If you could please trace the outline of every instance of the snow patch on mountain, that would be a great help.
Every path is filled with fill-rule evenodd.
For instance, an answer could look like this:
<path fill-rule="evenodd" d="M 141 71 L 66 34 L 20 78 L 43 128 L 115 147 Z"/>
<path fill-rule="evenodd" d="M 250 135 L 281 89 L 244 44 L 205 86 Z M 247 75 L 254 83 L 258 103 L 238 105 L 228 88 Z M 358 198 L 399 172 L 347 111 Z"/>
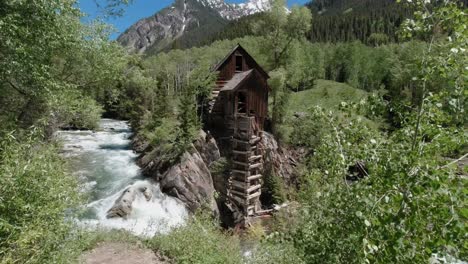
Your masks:
<path fill-rule="evenodd" d="M 270 0 L 250 0 L 244 3 L 236 4 L 229 4 L 222 0 L 196 0 L 201 4 L 206 7 L 212 8 L 218 12 L 222 17 L 226 19 L 231 20 L 237 19 L 241 17 L 267 11 L 271 8 Z"/>

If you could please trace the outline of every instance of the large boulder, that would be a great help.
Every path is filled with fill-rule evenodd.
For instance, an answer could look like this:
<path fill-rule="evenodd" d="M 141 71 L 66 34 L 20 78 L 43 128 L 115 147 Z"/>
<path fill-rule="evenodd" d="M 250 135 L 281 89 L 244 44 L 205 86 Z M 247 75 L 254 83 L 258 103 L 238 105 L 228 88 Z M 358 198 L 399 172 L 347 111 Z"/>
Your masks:
<path fill-rule="evenodd" d="M 211 210 L 217 214 L 218 209 L 214 197 L 215 192 L 210 171 L 199 153 L 197 152 L 189 153 L 187 152 L 183 154 L 180 162 L 172 167 L 157 180 L 159 180 L 162 191 L 178 198 L 186 204 L 190 211 L 194 212 L 198 208 L 202 206 L 208 206 Z"/>
<path fill-rule="evenodd" d="M 182 155 L 174 165 L 166 150 L 162 147 L 156 147 L 149 152 L 144 154 L 139 158 L 138 163 L 142 169 L 143 174 L 154 179 L 160 183 L 161 190 L 166 193 L 179 199 L 186 204 L 187 208 L 192 212 L 203 206 L 207 206 L 216 214 L 218 214 L 218 209 L 215 200 L 215 191 L 211 174 L 209 168 L 211 164 L 220 158 L 220 153 L 215 140 L 209 135 L 202 131 L 187 152 Z"/>
<path fill-rule="evenodd" d="M 107 218 L 127 218 L 131 214 L 132 210 L 132 206 L 138 195 L 143 195 L 149 202 L 152 198 L 151 186 L 141 185 L 132 185 L 125 189 L 123 192 L 115 202 L 113 206 L 108 210 L 107 214 Z"/>

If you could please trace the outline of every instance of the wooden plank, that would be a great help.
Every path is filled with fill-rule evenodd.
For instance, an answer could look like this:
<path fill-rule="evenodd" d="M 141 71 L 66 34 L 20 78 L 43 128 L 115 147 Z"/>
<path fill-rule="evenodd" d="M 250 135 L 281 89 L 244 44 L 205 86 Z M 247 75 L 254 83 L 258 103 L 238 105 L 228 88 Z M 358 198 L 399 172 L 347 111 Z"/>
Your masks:
<path fill-rule="evenodd" d="M 247 189 L 247 193 L 249 193 L 259 190 L 261 188 L 261 184 L 260 184 L 253 186 Z"/>
<path fill-rule="evenodd" d="M 252 146 L 253 145 L 261 141 L 261 137 L 257 137 L 255 138 L 250 140 L 249 142 Z"/>
<path fill-rule="evenodd" d="M 249 170 L 260 168 L 262 167 L 262 163 L 257 163 L 249 166 Z"/>
<path fill-rule="evenodd" d="M 233 142 L 233 150 L 238 151 L 254 151 L 258 148 L 255 145 L 253 146 L 249 144 L 245 144 L 237 145 L 234 144 L 238 142 Z"/>
<path fill-rule="evenodd" d="M 233 186 L 241 189 L 242 190 L 246 189 L 251 185 L 249 184 L 248 183 L 234 180 L 233 180 L 229 183 Z"/>
<path fill-rule="evenodd" d="M 234 190 L 230 190 L 231 195 L 234 195 L 244 199 L 246 199 L 247 195 L 248 194 L 238 191 Z"/>
<path fill-rule="evenodd" d="M 249 200 L 259 197 L 261 195 L 261 191 L 259 191 L 255 193 L 248 196 L 247 199 L 248 200 Z"/>
<path fill-rule="evenodd" d="M 247 181 L 247 177 L 249 176 L 240 174 L 234 174 L 236 175 L 232 175 L 231 178 L 232 180 L 236 180 L 241 182 L 245 182 Z"/>
<path fill-rule="evenodd" d="M 241 174 L 246 175 L 250 173 L 248 171 L 238 170 L 232 170 L 233 173 Z"/>
<path fill-rule="evenodd" d="M 247 151 L 233 150 L 233 152 L 232 150 L 233 154 L 238 155 L 251 155 L 252 152 L 251 151 Z"/>
<path fill-rule="evenodd" d="M 262 175 L 260 174 L 256 174 L 258 175 L 253 175 L 247 178 L 248 181 L 255 180 L 262 178 Z"/>
<path fill-rule="evenodd" d="M 248 140 L 244 140 L 235 138 L 231 139 L 235 142 L 234 143 L 246 145 L 250 145 L 250 142 Z"/>
<path fill-rule="evenodd" d="M 247 209 L 247 213 L 250 217 L 251 216 L 255 215 L 255 206 L 249 206 Z"/>
<path fill-rule="evenodd" d="M 246 202 L 247 202 L 244 198 L 236 197 L 238 196 L 233 196 L 231 195 L 230 197 L 232 201 L 236 203 L 238 206 L 243 207 L 244 207 Z"/>
<path fill-rule="evenodd" d="M 250 167 L 251 165 L 248 163 L 237 161 L 233 161 L 233 164 L 242 166 L 246 168 Z"/>
<path fill-rule="evenodd" d="M 256 161 L 262 159 L 262 155 L 258 155 L 256 156 L 251 156 L 249 159 L 250 162 Z"/>

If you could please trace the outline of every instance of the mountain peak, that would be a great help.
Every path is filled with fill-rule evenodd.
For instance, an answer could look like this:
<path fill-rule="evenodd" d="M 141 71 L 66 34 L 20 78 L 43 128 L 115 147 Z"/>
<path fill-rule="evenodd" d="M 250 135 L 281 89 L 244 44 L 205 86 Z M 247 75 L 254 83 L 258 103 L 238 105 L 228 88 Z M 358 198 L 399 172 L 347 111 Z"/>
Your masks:
<path fill-rule="evenodd" d="M 270 0 L 249 0 L 243 3 L 235 4 L 229 4 L 222 0 L 196 0 L 201 4 L 206 7 L 212 8 L 218 11 L 219 14 L 224 18 L 230 20 L 237 19 L 243 16 L 250 15 L 261 12 L 268 11 L 270 8 Z"/>
<path fill-rule="evenodd" d="M 157 50 L 161 50 L 166 48 L 173 42 L 187 33 L 192 33 L 196 31 L 205 33 L 217 31 L 230 20 L 234 20 L 246 16 L 270 10 L 270 4 L 269 0 L 248 0 L 244 3 L 234 4 L 227 3 L 223 0 L 177 0 L 170 6 L 163 9 L 154 15 L 139 21 L 133 25 L 128 29 L 118 38 L 118 42 L 132 51 L 142 53 L 151 48 Z"/>

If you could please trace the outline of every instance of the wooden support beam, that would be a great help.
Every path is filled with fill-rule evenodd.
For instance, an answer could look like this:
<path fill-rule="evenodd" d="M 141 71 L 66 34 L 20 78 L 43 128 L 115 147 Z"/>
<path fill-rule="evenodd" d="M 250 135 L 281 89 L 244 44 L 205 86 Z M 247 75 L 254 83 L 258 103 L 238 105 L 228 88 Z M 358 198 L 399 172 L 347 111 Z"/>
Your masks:
<path fill-rule="evenodd" d="M 247 213 L 249 216 L 253 216 L 255 213 L 255 206 L 249 206 L 247 209 Z"/>
<path fill-rule="evenodd" d="M 250 162 L 256 161 L 262 159 L 262 155 L 257 155 L 255 156 L 251 156 L 249 159 Z"/>
<path fill-rule="evenodd" d="M 230 190 L 231 195 L 233 195 L 239 197 L 243 199 L 246 199 L 247 198 L 247 194 L 239 191 L 234 190 Z"/>
<path fill-rule="evenodd" d="M 256 137 L 252 139 L 249 141 L 250 144 L 253 145 L 261 141 L 261 137 Z"/>
<path fill-rule="evenodd" d="M 249 188 L 250 184 L 246 183 L 248 182 L 243 182 L 235 180 L 231 180 L 230 183 L 231 185 L 240 189 L 240 190 L 244 190 L 248 188 Z"/>
<path fill-rule="evenodd" d="M 260 174 L 256 174 L 258 175 L 253 175 L 248 177 L 247 180 L 249 181 L 256 180 L 262 178 L 262 175 Z"/>
<path fill-rule="evenodd" d="M 249 140 L 245 140 L 236 138 L 234 138 L 232 139 L 234 143 L 239 144 L 246 145 L 250 145 L 250 144 Z"/>
<path fill-rule="evenodd" d="M 240 170 L 235 170 L 235 169 L 231 171 L 234 173 L 245 175 L 249 175 L 250 173 L 251 172 Z"/>
<path fill-rule="evenodd" d="M 233 161 L 233 164 L 242 166 L 246 168 L 248 168 L 250 165 L 251 164 L 243 162 L 237 161 Z"/>
<path fill-rule="evenodd" d="M 249 170 L 260 168 L 262 167 L 262 163 L 257 163 L 249 166 Z"/>
<path fill-rule="evenodd" d="M 245 198 L 239 198 L 241 197 L 231 195 L 230 197 L 232 201 L 234 201 L 238 206 L 243 207 L 244 207 L 246 202 Z"/>
<path fill-rule="evenodd" d="M 233 150 L 233 154 L 238 155 L 251 155 L 252 152 L 250 151 L 245 151 Z"/>
<path fill-rule="evenodd" d="M 261 184 L 260 184 L 253 186 L 247 189 L 247 193 L 250 193 L 258 190 L 261 189 Z"/>
<path fill-rule="evenodd" d="M 261 191 L 259 191 L 255 193 L 248 196 L 247 199 L 248 200 L 249 200 L 259 197 L 261 195 Z"/>

